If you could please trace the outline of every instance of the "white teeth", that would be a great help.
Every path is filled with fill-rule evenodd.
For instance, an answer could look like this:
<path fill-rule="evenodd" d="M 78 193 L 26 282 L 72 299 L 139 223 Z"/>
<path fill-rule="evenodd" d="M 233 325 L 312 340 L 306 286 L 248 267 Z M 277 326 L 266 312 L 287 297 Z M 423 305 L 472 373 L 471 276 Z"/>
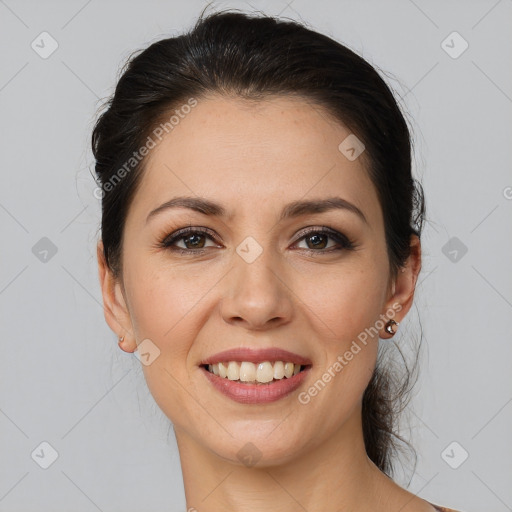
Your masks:
<path fill-rule="evenodd" d="M 243 382 L 251 382 L 255 380 L 256 378 L 256 367 L 254 363 L 250 362 L 242 362 L 240 365 L 240 375 L 239 379 Z"/>
<path fill-rule="evenodd" d="M 301 365 L 289 362 L 277 361 L 273 363 L 268 361 L 262 362 L 257 365 L 251 362 L 242 362 L 230 361 L 228 362 L 223 362 L 208 365 L 208 371 L 222 378 L 227 378 L 233 381 L 238 381 L 252 383 L 268 383 L 274 380 L 280 380 L 284 378 L 289 378 L 300 373 Z"/>
<path fill-rule="evenodd" d="M 233 361 L 232 361 L 228 363 L 227 374 L 227 378 L 230 380 L 239 380 L 240 376 L 240 367 L 238 363 Z"/>
<path fill-rule="evenodd" d="M 274 378 L 272 364 L 268 361 L 259 364 L 257 368 L 256 375 L 256 381 L 263 383 L 271 382 Z"/>
<path fill-rule="evenodd" d="M 215 374 L 215 375 L 219 375 L 219 369 L 218 365 L 211 365 L 211 363 L 208 367 L 209 371 Z"/>
<path fill-rule="evenodd" d="M 284 363 L 281 361 L 276 361 L 274 364 L 274 378 L 279 380 L 283 378 L 284 378 L 285 373 L 284 372 Z"/>
<path fill-rule="evenodd" d="M 227 377 L 227 366 L 226 366 L 221 362 L 222 363 L 214 364 L 213 367 L 217 366 L 218 367 L 219 375 L 220 377 L 225 378 Z"/>
<path fill-rule="evenodd" d="M 294 365 L 295 364 L 287 362 L 286 364 L 285 362 L 284 369 L 285 377 L 289 378 L 293 375 Z"/>

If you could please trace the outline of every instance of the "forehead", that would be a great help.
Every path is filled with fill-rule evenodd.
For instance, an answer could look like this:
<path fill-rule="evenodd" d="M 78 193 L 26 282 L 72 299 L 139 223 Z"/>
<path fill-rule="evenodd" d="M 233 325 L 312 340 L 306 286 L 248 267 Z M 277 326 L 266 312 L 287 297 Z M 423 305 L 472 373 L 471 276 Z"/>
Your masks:
<path fill-rule="evenodd" d="M 257 102 L 236 98 L 214 96 L 199 101 L 149 153 L 141 185 L 135 197 L 132 208 L 142 213 L 178 195 L 195 195 L 212 199 L 227 206 L 228 215 L 255 213 L 266 203 L 272 207 L 302 198 L 316 198 L 337 195 L 352 202 L 372 216 L 378 214 L 377 196 L 361 157 L 351 161 L 339 150 L 339 145 L 351 133 L 346 127 L 332 118 L 323 108 L 298 97 L 274 97 Z"/>

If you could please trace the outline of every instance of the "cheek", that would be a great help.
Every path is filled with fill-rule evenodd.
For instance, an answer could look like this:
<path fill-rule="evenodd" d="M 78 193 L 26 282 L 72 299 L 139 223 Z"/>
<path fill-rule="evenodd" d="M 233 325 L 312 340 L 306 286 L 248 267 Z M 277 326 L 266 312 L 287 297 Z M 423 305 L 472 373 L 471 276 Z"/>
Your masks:
<path fill-rule="evenodd" d="M 190 355 L 201 327 L 207 319 L 209 312 L 205 306 L 208 298 L 208 292 L 214 288 L 219 279 L 215 272 L 199 272 L 192 268 L 165 266 L 152 260 L 146 255 L 141 255 L 126 262 L 126 288 L 128 293 L 131 319 L 137 343 L 149 338 L 158 348 L 160 354 L 150 366 L 142 365 L 147 384 L 158 403 L 162 406 L 166 403 L 179 401 L 183 394 L 183 385 L 187 387 L 193 362 Z M 172 405 L 165 410 L 175 410 Z"/>
<path fill-rule="evenodd" d="M 141 365 L 147 385 L 155 401 L 172 422 L 181 424 L 185 413 L 191 406 L 190 395 L 183 391 L 190 387 L 187 363 L 189 354 L 197 334 L 195 325 L 199 325 L 198 316 L 200 312 L 199 306 L 201 299 L 213 284 L 195 278 L 190 273 L 162 268 L 149 268 L 148 257 L 143 265 L 135 266 L 134 262 L 126 274 L 131 276 L 131 283 L 126 285 L 129 292 L 130 312 L 135 335 L 138 342 L 149 338 L 159 350 L 159 356 L 149 365 Z"/>
<path fill-rule="evenodd" d="M 345 269 L 337 273 L 330 273 L 328 279 L 310 279 L 318 284 L 308 292 L 305 311 L 314 324 L 310 327 L 317 337 L 319 346 L 316 353 L 322 355 L 309 386 L 298 399 L 305 407 L 301 410 L 305 417 L 318 416 L 321 426 L 315 422 L 311 422 L 311 429 L 323 429 L 324 435 L 330 435 L 345 423 L 362 401 L 363 394 L 370 380 L 376 364 L 378 349 L 378 337 L 372 329 L 381 313 L 386 282 L 382 278 L 382 274 L 378 268 L 364 265 L 364 268 Z"/>
<path fill-rule="evenodd" d="M 337 269 L 326 272 L 324 268 L 314 272 L 304 273 L 296 282 L 297 295 L 304 298 L 304 303 L 314 314 L 309 317 L 315 320 L 315 331 L 321 332 L 323 337 L 339 341 L 342 345 L 356 338 L 363 331 L 375 323 L 381 313 L 385 298 L 387 280 L 387 275 L 378 266 L 361 261 L 350 265 L 341 266 Z"/>
<path fill-rule="evenodd" d="M 364 258 L 360 258 L 329 272 L 322 271 L 302 278 L 296 283 L 302 287 L 298 294 L 306 298 L 304 311 L 312 321 L 311 330 L 315 333 L 320 344 L 323 357 L 316 378 L 330 382 L 329 387 L 331 391 L 323 394 L 317 404 L 320 408 L 323 401 L 337 404 L 333 410 L 333 415 L 338 422 L 357 404 L 370 379 L 376 363 L 378 344 L 378 334 L 376 328 L 385 299 L 387 280 L 385 262 Z M 345 398 L 341 403 L 338 398 L 340 392 Z"/>
<path fill-rule="evenodd" d="M 211 278 L 211 273 L 196 275 L 191 269 L 164 267 L 151 263 L 151 258 L 134 258 L 126 268 L 126 274 L 131 280 L 126 284 L 129 291 L 130 312 L 136 333 L 137 339 L 153 338 L 161 344 L 170 345 L 175 349 L 179 348 L 176 342 L 183 339 L 181 332 L 209 288 L 213 286 L 215 280 Z"/>

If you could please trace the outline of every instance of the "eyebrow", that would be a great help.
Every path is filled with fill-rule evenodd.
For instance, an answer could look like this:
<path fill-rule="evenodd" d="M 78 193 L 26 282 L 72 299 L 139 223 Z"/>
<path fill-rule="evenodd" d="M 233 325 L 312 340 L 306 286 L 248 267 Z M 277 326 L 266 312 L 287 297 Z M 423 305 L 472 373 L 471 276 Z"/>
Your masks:
<path fill-rule="evenodd" d="M 368 224 L 366 217 L 360 209 L 352 203 L 340 197 L 330 197 L 330 198 L 315 200 L 301 200 L 292 202 L 288 204 L 283 208 L 279 221 L 297 217 L 302 215 L 320 213 L 338 209 L 348 211 L 354 213 L 364 222 Z M 159 206 L 150 212 L 146 219 L 146 223 L 153 217 L 166 210 L 174 208 L 185 208 L 193 210 L 205 215 L 219 217 L 227 217 L 226 209 L 221 205 L 213 201 L 204 198 L 194 197 L 175 197 Z"/>

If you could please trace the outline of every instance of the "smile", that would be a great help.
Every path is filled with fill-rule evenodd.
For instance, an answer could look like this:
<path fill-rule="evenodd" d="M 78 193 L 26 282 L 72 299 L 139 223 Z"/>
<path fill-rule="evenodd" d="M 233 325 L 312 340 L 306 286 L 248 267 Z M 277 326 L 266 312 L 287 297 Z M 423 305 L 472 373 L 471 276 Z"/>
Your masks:
<path fill-rule="evenodd" d="M 217 390 L 225 396 L 237 402 L 245 404 L 262 404 L 279 400 L 289 395 L 299 387 L 307 377 L 312 365 L 308 358 L 274 347 L 265 349 L 238 348 L 224 351 L 201 361 L 199 367 L 209 383 Z"/>
<path fill-rule="evenodd" d="M 256 364 L 252 362 L 245 361 L 241 363 L 234 361 L 228 362 L 221 362 L 217 364 L 209 364 L 206 369 L 211 373 L 222 378 L 240 382 L 253 384 L 256 383 L 265 384 L 277 380 L 288 379 L 304 370 L 305 366 L 290 362 L 276 361 L 273 363 L 267 361 Z"/>

